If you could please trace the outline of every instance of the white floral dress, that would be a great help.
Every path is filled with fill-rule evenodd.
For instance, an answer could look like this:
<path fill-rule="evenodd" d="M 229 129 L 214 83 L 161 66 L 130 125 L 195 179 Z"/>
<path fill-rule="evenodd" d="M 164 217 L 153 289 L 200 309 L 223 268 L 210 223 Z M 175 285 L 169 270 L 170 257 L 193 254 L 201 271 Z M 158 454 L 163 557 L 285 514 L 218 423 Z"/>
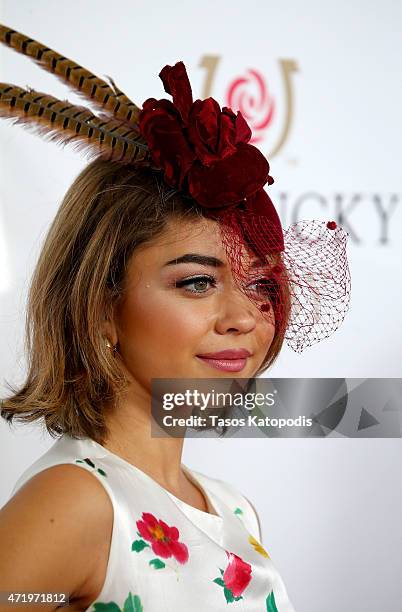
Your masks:
<path fill-rule="evenodd" d="M 262 545 L 257 516 L 249 501 L 229 483 L 206 475 L 182 465 L 188 476 L 204 493 L 210 510 L 218 515 L 202 511 L 180 500 L 144 472 L 89 438 L 75 439 L 65 434 L 56 440 L 52 447 L 27 469 L 15 484 L 12 495 L 33 475 L 53 465 L 71 463 L 90 472 L 102 483 L 113 504 L 114 518 L 112 537 L 105 581 L 97 599 L 87 608 L 87 612 L 166 612 L 181 611 L 202 612 L 230 610 L 234 612 L 294 612 L 282 580 L 269 555 Z"/>

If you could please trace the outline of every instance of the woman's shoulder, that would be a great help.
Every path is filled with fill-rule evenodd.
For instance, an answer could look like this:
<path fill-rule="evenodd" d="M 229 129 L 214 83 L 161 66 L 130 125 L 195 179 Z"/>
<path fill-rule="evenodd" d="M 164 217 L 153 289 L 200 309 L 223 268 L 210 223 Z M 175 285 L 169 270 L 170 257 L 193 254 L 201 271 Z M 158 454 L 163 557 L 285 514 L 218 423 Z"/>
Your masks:
<path fill-rule="evenodd" d="M 84 511 L 86 502 L 90 505 L 94 501 L 107 501 L 106 506 L 111 507 L 110 497 L 98 478 L 93 478 L 89 471 L 81 469 L 75 463 L 63 462 L 40 465 L 35 462 L 35 469 L 32 465 L 21 475 L 14 487 L 8 503 L 15 498 L 28 499 L 46 492 L 46 500 L 54 504 L 60 505 L 60 500 L 65 501 L 70 499 L 76 502 L 69 507 L 72 512 L 79 504 Z"/>
<path fill-rule="evenodd" d="M 51 584 L 61 592 L 69 592 L 72 598 L 80 598 L 93 591 L 94 579 L 98 571 L 97 560 L 108 556 L 102 553 L 110 538 L 113 525 L 113 508 L 109 496 L 97 478 L 87 471 L 70 464 L 45 465 L 41 469 L 27 470 L 29 473 L 0 512 L 2 548 L 8 551 L 7 576 L 8 581 L 21 580 L 20 589 L 28 590 L 35 585 L 45 591 Z M 103 576 L 98 578 L 101 585 Z"/>
<path fill-rule="evenodd" d="M 89 440 L 82 440 L 63 435 L 57 439 L 49 449 L 24 470 L 17 480 L 10 495 L 12 496 L 27 482 L 34 476 L 49 468 L 64 465 L 76 465 L 79 467 L 87 468 L 87 471 L 94 471 L 96 476 L 101 476 L 105 473 L 100 464 L 101 462 L 95 455 Z M 64 473 L 77 474 L 76 478 L 80 480 L 80 475 L 83 470 L 69 470 L 65 469 Z M 82 475 L 82 480 L 86 477 Z M 95 481 L 94 487 L 97 486 Z"/>

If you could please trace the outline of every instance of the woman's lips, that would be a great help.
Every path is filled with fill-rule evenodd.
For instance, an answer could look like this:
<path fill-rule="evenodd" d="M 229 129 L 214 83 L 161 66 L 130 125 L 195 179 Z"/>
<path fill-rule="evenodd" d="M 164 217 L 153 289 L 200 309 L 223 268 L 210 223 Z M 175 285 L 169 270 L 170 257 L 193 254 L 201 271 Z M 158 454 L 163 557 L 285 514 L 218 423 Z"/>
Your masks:
<path fill-rule="evenodd" d="M 220 370 L 237 372 L 242 370 L 245 366 L 247 362 L 247 358 L 229 359 L 225 359 L 221 358 L 219 359 L 215 359 L 197 356 L 201 360 L 206 363 L 213 368 Z"/>

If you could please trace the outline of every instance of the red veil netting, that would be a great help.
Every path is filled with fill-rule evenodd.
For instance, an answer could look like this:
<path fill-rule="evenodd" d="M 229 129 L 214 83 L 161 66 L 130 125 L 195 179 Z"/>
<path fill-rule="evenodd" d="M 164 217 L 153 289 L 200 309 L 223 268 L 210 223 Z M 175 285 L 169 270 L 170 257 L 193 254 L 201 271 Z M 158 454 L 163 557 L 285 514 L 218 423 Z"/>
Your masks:
<path fill-rule="evenodd" d="M 347 232 L 333 221 L 305 220 L 291 224 L 284 232 L 267 217 L 243 210 L 237 206 L 220 212 L 214 217 L 219 223 L 223 245 L 237 286 L 260 310 L 266 319 L 276 325 L 277 331 L 282 332 L 288 345 L 298 353 L 329 336 L 341 325 L 349 306 L 351 285 L 350 273 L 346 254 Z M 249 248 L 260 258 L 266 262 L 263 267 L 253 271 L 249 268 Z M 259 279 L 256 290 L 250 290 L 250 285 Z M 276 250 L 275 245 L 281 245 Z"/>

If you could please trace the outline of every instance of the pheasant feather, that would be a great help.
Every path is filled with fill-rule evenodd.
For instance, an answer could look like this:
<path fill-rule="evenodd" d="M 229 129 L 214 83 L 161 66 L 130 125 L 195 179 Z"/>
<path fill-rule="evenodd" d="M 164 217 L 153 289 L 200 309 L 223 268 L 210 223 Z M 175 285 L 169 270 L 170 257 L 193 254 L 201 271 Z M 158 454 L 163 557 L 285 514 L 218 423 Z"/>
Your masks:
<path fill-rule="evenodd" d="M 30 89 L 24 89 L 8 83 L 0 83 L 0 117 L 14 119 L 13 123 L 17 123 L 34 133 L 41 135 L 47 140 L 63 145 L 72 143 L 75 149 L 86 151 L 91 160 L 100 157 L 110 160 L 126 163 L 141 162 L 145 165 L 151 165 L 148 148 L 145 142 L 135 129 L 108 115 L 95 116 L 88 108 L 71 104 L 66 100 L 60 100 L 50 95 Z"/>
<path fill-rule="evenodd" d="M 30 38 L 24 34 L 14 30 L 0 23 L 0 42 L 21 53 L 30 57 L 42 68 L 54 74 L 86 100 L 90 100 L 97 110 L 104 110 L 115 118 L 128 123 L 134 128 L 138 120 L 138 116 L 141 109 L 134 104 L 125 94 L 118 89 L 111 78 L 109 84 L 79 65 L 39 42 Z"/>

